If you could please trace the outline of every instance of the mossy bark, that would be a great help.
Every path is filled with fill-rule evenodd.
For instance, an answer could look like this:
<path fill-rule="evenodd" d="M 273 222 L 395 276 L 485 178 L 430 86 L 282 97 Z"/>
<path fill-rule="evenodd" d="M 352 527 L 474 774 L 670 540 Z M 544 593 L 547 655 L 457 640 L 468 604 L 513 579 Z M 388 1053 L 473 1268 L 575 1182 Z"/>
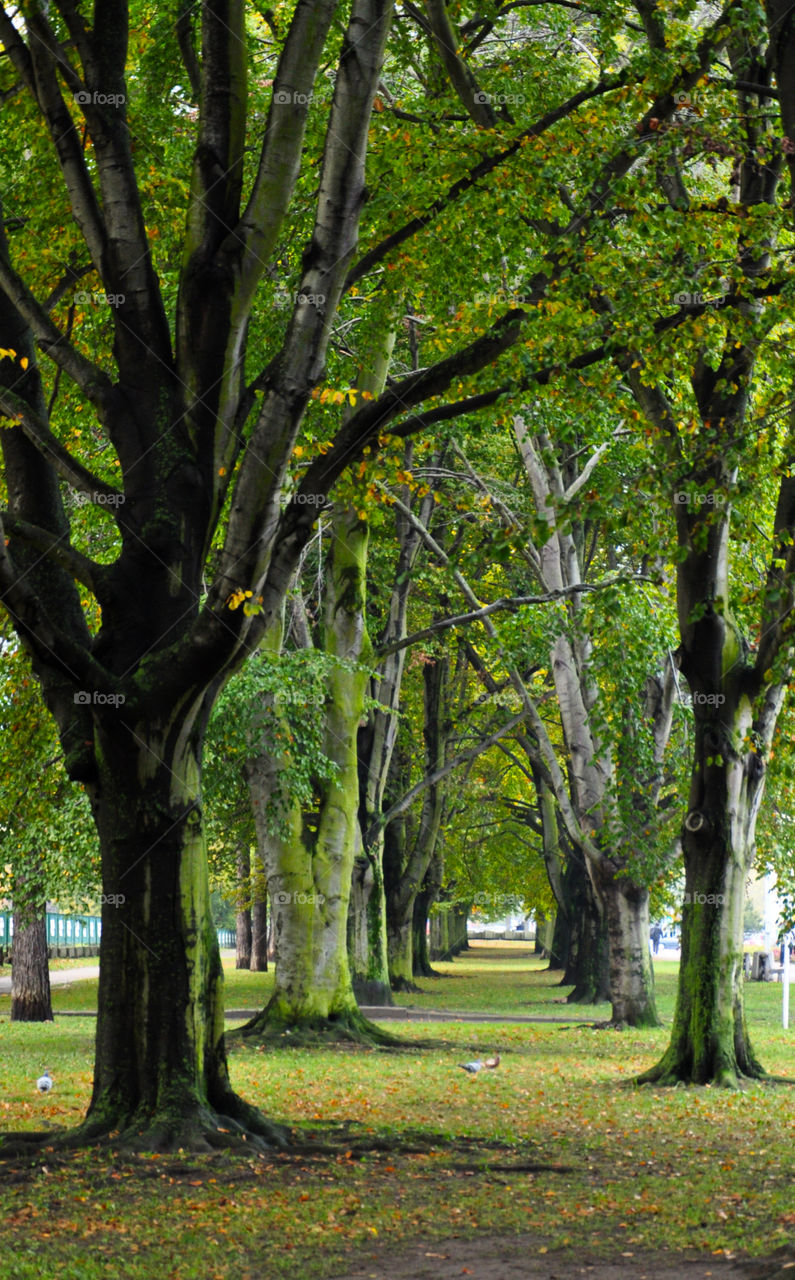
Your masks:
<path fill-rule="evenodd" d="M 393 990 L 417 990 L 414 981 L 414 912 L 417 895 L 426 879 L 439 837 L 446 797 L 446 779 L 427 786 L 422 794 L 422 805 L 418 822 L 412 823 L 405 813 L 388 824 L 385 834 L 384 864 L 387 916 L 387 936 L 390 982 Z M 445 654 L 423 664 L 423 709 L 424 768 L 426 777 L 435 775 L 444 765 L 451 722 L 447 713 L 449 661 Z M 408 767 L 396 770 L 401 790 L 407 790 Z"/>
<path fill-rule="evenodd" d="M 362 1004 L 388 1006 L 393 1004 L 389 975 L 383 864 L 383 832 L 368 849 L 367 854 L 359 853 L 354 864 L 348 925 L 348 951 L 354 991 L 358 1002 Z"/>
<path fill-rule="evenodd" d="M 79 1142 L 114 1134 L 121 1144 L 153 1148 L 209 1148 L 231 1144 L 235 1136 L 283 1141 L 285 1135 L 235 1094 L 229 1080 L 224 1042 L 223 978 L 216 930 L 211 916 L 197 754 L 198 733 L 189 733 L 178 719 L 165 722 L 156 737 L 150 725 L 125 725 L 122 712 L 107 716 L 98 734 L 99 779 L 91 795 L 101 850 L 104 890 L 94 1085 L 87 1117 L 74 1137 Z"/>
<path fill-rule="evenodd" d="M 642 1082 L 713 1084 L 735 1087 L 742 1078 L 758 1078 L 765 1074 L 754 1053 L 749 1040 L 743 1003 L 743 917 L 747 871 L 743 859 L 725 857 L 723 849 L 714 846 L 711 857 L 686 859 L 686 886 L 682 917 L 682 947 L 676 1008 L 669 1046 L 658 1064 L 640 1077 Z"/>
<path fill-rule="evenodd" d="M 750 1045 L 743 1004 L 743 920 L 746 880 L 753 862 L 755 823 L 764 785 L 764 766 L 755 753 L 740 749 L 748 741 L 751 712 L 749 699 L 726 692 L 721 705 L 697 703 L 695 756 L 689 809 L 682 836 L 685 870 L 685 894 L 682 909 L 682 945 L 677 1001 L 670 1042 L 660 1062 L 640 1078 L 645 1082 L 736 1085 L 745 1078 L 757 1078 L 765 1074 Z M 741 682 L 742 672 L 734 665 L 726 690 Z"/>
<path fill-rule="evenodd" d="M 325 650 L 334 661 L 329 670 L 326 701 L 323 709 L 324 731 L 323 752 L 335 767 L 330 777 L 317 781 L 318 809 L 309 816 L 289 797 L 281 812 L 279 831 L 272 831 L 268 802 L 274 792 L 276 776 L 289 774 L 289 750 L 282 756 L 263 755 L 251 763 L 249 772 L 260 850 L 263 857 L 273 912 L 276 965 L 275 989 L 267 1007 L 240 1031 L 248 1039 L 283 1028 L 321 1030 L 333 1024 L 345 1029 L 367 1032 L 352 986 L 347 949 L 347 925 L 353 867 L 358 838 L 358 786 L 356 740 L 369 674 L 366 665 L 371 650 L 363 618 L 368 531 L 355 508 L 336 508 L 325 621 Z"/>

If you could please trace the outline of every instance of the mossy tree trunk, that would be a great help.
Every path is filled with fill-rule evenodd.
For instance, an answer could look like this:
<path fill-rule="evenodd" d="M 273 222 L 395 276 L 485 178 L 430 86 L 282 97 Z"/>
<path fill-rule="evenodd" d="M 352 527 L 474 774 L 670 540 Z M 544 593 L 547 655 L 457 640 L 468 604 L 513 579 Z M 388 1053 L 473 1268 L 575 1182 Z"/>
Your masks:
<path fill-rule="evenodd" d="M 399 548 L 386 617 L 376 649 L 386 650 L 372 679 L 369 693 L 378 706 L 371 710 L 359 736 L 359 768 L 361 847 L 355 865 L 349 937 L 354 988 L 363 1003 L 392 1004 L 384 868 L 384 829 L 381 821 L 399 723 L 398 713 L 406 654 L 400 643 L 407 637 L 407 613 L 414 571 L 422 545 L 421 535 L 399 510 L 394 509 Z M 422 522 L 429 520 L 435 504 L 432 492 L 416 500 Z M 404 452 L 404 469 L 411 470 L 414 448 L 409 441 Z"/>
<path fill-rule="evenodd" d="M 348 927 L 348 951 L 354 991 L 359 1004 L 387 1006 L 393 1004 L 389 979 L 386 920 L 386 904 L 383 873 L 383 831 L 373 839 L 366 853 L 362 852 L 354 859 Z"/>
<path fill-rule="evenodd" d="M 331 1022 L 357 1028 L 363 1027 L 352 986 L 347 951 L 347 923 L 358 826 L 357 734 L 364 707 L 370 649 L 365 623 L 365 592 L 368 528 L 354 507 L 338 506 L 334 510 L 332 548 L 328 576 L 323 648 L 333 661 L 329 669 L 326 702 L 323 708 L 323 752 L 334 768 L 330 776 L 316 781 L 317 810 L 304 814 L 298 802 L 288 798 L 274 818 L 269 802 L 276 791 L 276 776 L 289 777 L 289 748 L 280 758 L 266 753 L 249 763 L 249 774 L 260 849 L 264 862 L 273 914 L 276 961 L 275 990 L 266 1008 L 241 1030 L 245 1038 L 284 1027 L 319 1028 Z"/>
<path fill-rule="evenodd" d="M 439 837 L 446 796 L 446 779 L 430 783 L 423 791 L 421 811 L 416 825 L 404 820 L 405 814 L 393 820 L 386 829 L 385 880 L 387 915 L 387 930 L 390 982 L 393 990 L 410 990 L 414 988 L 414 912 L 416 897 L 426 877 Z M 429 780 L 445 766 L 450 729 L 447 704 L 449 660 L 445 653 L 432 660 L 426 659 L 423 665 L 423 763 L 425 775 Z"/>
<path fill-rule="evenodd" d="M 665 444 L 677 538 L 677 607 L 680 641 L 676 659 L 690 689 L 695 732 L 688 807 L 681 836 L 685 870 L 685 900 L 682 907 L 682 949 L 676 1007 L 670 1043 L 663 1057 L 641 1080 L 732 1086 L 763 1073 L 749 1041 L 743 1006 L 742 925 L 745 880 L 754 858 L 755 829 L 774 732 L 793 672 L 792 613 L 795 602 L 795 419 L 791 410 L 787 433 L 780 438 L 778 494 L 770 532 L 764 529 L 767 575 L 753 595 L 761 601 L 754 621 L 759 643 L 754 655 L 731 610 L 735 586 L 730 572 L 733 532 L 745 516 L 731 510 L 735 492 L 756 476 L 757 452 L 749 447 L 758 385 L 757 354 L 776 317 L 768 317 L 756 291 L 774 263 L 774 240 L 749 235 L 742 224 L 732 247 L 735 304 L 727 311 L 719 342 L 710 353 L 696 349 L 688 371 L 694 407 L 686 446 L 683 442 L 679 405 L 671 399 L 667 377 L 654 378 L 650 363 L 633 353 L 625 371 L 636 401 Z M 782 201 L 779 187 L 783 165 L 795 179 L 793 147 L 785 146 L 783 164 L 759 162 L 759 156 L 775 146 L 778 128 L 785 139 L 795 138 L 795 28 L 789 8 L 776 0 L 766 6 L 771 40 L 766 53 L 736 38 L 730 45 L 733 69 L 741 82 L 747 70 L 759 71 L 761 81 L 752 94 L 737 88 L 738 118 L 742 120 L 734 169 L 726 192 L 745 209 L 774 207 Z M 665 187 L 669 202 L 679 208 L 690 199 L 683 174 L 674 168 Z M 764 91 L 776 76 L 775 99 Z"/>
<path fill-rule="evenodd" d="M 276 1131 L 234 1093 L 229 1082 L 224 1044 L 222 972 L 217 936 L 211 913 L 199 783 L 199 725 L 187 730 L 183 717 L 164 718 L 155 737 L 152 724 L 130 723 L 122 708 L 104 715 L 98 729 L 99 778 L 92 790 L 92 803 L 100 841 L 105 901 L 103 905 L 94 1089 L 82 1133 L 83 1138 L 115 1131 L 120 1141 L 150 1148 L 220 1146 L 237 1130 L 273 1137 Z"/>

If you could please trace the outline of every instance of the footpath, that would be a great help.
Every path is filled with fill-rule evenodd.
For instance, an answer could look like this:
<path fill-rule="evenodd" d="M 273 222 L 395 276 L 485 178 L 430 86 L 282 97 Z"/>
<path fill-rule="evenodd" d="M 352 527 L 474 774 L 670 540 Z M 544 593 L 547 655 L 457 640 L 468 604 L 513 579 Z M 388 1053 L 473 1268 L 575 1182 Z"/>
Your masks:
<path fill-rule="evenodd" d="M 397 1006 L 360 1006 L 361 1013 L 371 1021 L 446 1022 L 477 1023 L 549 1023 L 556 1024 L 591 1023 L 594 1019 L 577 1016 L 513 1015 L 443 1011 Z M 75 982 L 97 978 L 99 974 L 98 965 L 50 972 L 51 986 L 65 986 Z M 243 1009 L 225 1009 L 225 1019 L 235 1021 L 248 1019 L 258 1012 L 258 1008 Z M 67 1011 L 57 1010 L 57 1017 L 96 1017 L 96 1011 Z M 0 995 L 11 994 L 11 976 L 0 977 Z"/>

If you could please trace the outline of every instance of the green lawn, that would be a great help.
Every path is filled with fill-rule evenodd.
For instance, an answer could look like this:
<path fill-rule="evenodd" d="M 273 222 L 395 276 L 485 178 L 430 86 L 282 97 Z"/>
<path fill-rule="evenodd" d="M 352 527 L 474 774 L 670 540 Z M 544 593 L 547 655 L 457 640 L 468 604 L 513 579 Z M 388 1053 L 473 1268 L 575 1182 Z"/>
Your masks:
<path fill-rule="evenodd" d="M 401 1051 L 232 1048 L 229 1065 L 236 1087 L 273 1117 L 332 1148 L 270 1157 L 119 1156 L 107 1151 L 61 1156 L 45 1152 L 28 1168 L 19 1159 L 0 1166 L 1 1241 L 15 1253 L 14 1280 L 52 1275 L 64 1280 L 117 1280 L 122 1255 L 124 1280 L 278 1280 L 306 1280 L 342 1274 L 353 1252 L 454 1235 L 531 1232 L 540 1252 L 581 1248 L 606 1255 L 660 1248 L 712 1253 L 768 1253 L 792 1239 L 795 1207 L 790 1169 L 795 1127 L 795 1090 L 765 1085 L 734 1093 L 708 1089 L 636 1089 L 630 1080 L 663 1050 L 667 1031 L 620 1032 L 554 1024 L 514 1025 L 502 1024 L 389 1024 L 406 1046 Z M 66 1019 L 49 1026 L 11 1025 L 2 1014 L 0 1032 L 4 1129 L 75 1124 L 90 1097 L 93 1019 Z M 518 944 L 484 944 L 443 970 L 455 976 L 428 982 L 405 1002 L 440 1008 L 558 1014 L 563 993 Z M 755 1047 L 770 1071 L 795 1075 L 795 1032 L 780 1029 L 781 988 L 776 984 L 746 984 L 748 1016 Z M 273 977 L 231 972 L 228 985 L 229 1005 L 257 1007 Z M 494 1049 L 504 1056 L 499 1070 L 470 1078 L 456 1064 Z M 676 965 L 666 961 L 657 967 L 661 1011 L 671 1017 Z M 92 1007 L 93 983 L 56 993 L 67 1007 Z M 37 1095 L 34 1078 L 48 1065 L 57 1084 L 49 1098 Z"/>

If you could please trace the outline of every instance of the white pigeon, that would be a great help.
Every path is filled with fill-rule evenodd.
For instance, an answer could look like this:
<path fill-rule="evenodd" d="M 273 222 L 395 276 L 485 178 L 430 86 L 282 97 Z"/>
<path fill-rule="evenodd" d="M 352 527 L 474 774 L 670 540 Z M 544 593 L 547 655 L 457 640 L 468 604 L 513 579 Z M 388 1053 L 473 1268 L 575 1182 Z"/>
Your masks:
<path fill-rule="evenodd" d="M 37 1081 L 37 1087 L 40 1093 L 46 1094 L 53 1088 L 53 1081 L 49 1069 L 45 1069 L 42 1075 Z"/>

